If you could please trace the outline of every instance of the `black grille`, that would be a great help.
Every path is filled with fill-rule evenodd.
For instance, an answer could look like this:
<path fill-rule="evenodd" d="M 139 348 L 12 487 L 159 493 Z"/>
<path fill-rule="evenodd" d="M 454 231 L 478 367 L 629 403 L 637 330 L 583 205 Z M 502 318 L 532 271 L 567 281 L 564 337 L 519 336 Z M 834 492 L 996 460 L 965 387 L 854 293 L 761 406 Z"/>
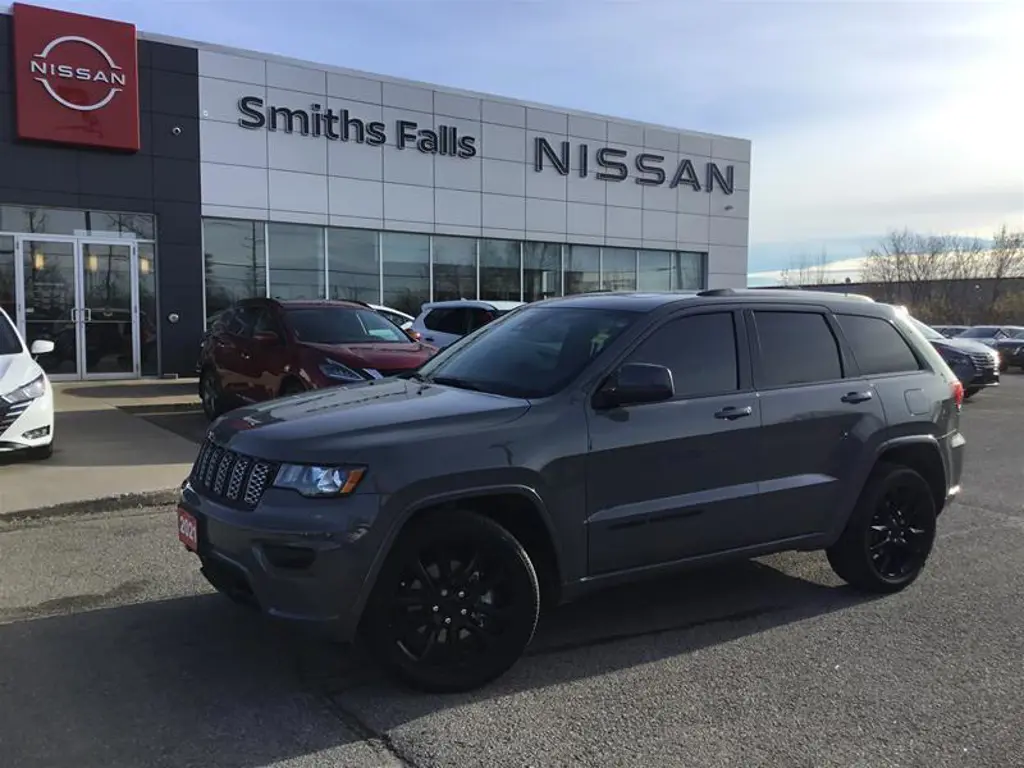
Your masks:
<path fill-rule="evenodd" d="M 239 509 L 252 510 L 258 505 L 266 489 L 272 481 L 279 467 L 276 463 L 253 458 L 224 448 L 208 439 L 203 443 L 190 475 L 190 482 L 197 491 L 217 501 Z"/>
<path fill-rule="evenodd" d="M 14 422 L 27 408 L 30 403 L 28 401 L 11 405 L 0 399 L 0 433 L 6 431 Z"/>
<path fill-rule="evenodd" d="M 994 370 L 995 366 L 995 362 L 992 355 L 988 353 L 977 351 L 979 352 L 970 352 L 969 355 L 975 367 L 981 370 Z"/>

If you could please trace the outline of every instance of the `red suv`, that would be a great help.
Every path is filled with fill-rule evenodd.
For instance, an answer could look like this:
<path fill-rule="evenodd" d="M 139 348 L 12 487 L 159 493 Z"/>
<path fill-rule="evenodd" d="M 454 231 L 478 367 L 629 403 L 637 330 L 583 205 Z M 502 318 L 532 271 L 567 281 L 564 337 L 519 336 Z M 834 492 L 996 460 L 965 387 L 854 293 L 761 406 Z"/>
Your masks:
<path fill-rule="evenodd" d="M 200 374 L 199 392 L 206 415 L 212 419 L 235 406 L 326 387 L 381 378 L 416 369 L 437 352 L 435 347 L 414 340 L 392 322 L 367 305 L 342 301 L 281 301 L 270 299 L 242 300 L 216 316 L 203 341 L 198 366 Z"/>

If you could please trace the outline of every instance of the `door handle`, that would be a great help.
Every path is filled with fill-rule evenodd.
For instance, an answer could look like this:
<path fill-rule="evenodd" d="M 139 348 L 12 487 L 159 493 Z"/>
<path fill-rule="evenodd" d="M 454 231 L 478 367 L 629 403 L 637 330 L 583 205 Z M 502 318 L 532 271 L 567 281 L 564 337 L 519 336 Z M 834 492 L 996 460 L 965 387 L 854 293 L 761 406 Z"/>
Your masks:
<path fill-rule="evenodd" d="M 432 336 L 425 336 L 424 339 L 425 341 L 429 341 L 431 342 L 435 340 L 436 339 Z"/>
<path fill-rule="evenodd" d="M 841 398 L 842 402 L 847 403 L 861 403 L 872 399 L 873 395 L 870 391 L 864 391 L 862 392 L 849 392 Z"/>
<path fill-rule="evenodd" d="M 717 412 L 713 415 L 717 419 L 730 420 L 730 421 L 745 417 L 752 415 L 752 407 L 749 406 L 741 408 L 733 406 L 728 406 Z"/>

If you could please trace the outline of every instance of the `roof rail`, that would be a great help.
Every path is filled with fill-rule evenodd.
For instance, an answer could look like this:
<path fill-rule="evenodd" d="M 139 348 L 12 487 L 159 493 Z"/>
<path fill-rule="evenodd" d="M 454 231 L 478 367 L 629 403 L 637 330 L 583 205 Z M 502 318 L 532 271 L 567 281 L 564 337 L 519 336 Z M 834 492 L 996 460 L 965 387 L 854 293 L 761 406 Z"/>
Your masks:
<path fill-rule="evenodd" d="M 728 296 L 735 295 L 735 290 L 731 288 L 718 288 L 714 289 L 708 289 L 697 292 L 696 295 L 701 297 L 710 296 Z"/>

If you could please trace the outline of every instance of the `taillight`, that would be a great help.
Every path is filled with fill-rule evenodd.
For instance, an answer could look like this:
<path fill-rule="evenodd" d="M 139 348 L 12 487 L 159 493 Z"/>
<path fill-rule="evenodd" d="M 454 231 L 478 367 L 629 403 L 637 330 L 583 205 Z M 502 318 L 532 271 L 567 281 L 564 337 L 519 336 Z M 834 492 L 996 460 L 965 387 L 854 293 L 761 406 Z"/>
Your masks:
<path fill-rule="evenodd" d="M 962 407 L 964 399 L 964 388 L 962 382 L 959 380 L 955 380 L 952 385 L 952 392 L 955 403 L 958 408 Z"/>

